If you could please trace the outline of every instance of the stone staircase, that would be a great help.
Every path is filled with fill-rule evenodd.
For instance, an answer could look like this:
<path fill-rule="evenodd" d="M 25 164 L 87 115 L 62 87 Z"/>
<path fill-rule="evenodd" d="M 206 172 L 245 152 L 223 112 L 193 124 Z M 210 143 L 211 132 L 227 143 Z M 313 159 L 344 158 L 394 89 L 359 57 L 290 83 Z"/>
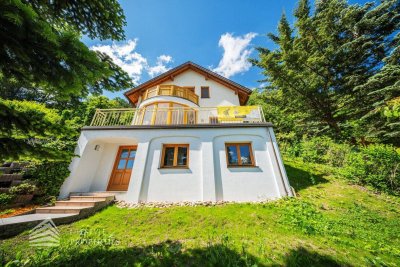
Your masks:
<path fill-rule="evenodd" d="M 44 220 L 50 218 L 57 225 L 70 223 L 90 216 L 105 207 L 113 203 L 115 199 L 115 195 L 108 192 L 95 192 L 93 193 L 71 193 L 71 194 L 68 200 L 64 200 L 56 201 L 55 205 L 37 208 L 33 214 L 22 215 L 3 219 L 0 219 L 0 238 L 4 238 L 13 236 L 23 231 L 34 227 Z"/>
<path fill-rule="evenodd" d="M 10 187 L 18 185 L 22 183 L 23 177 L 22 171 L 26 170 L 29 163 L 27 162 L 4 162 L 4 163 L 0 165 L 0 193 L 6 193 L 9 191 Z"/>
<path fill-rule="evenodd" d="M 35 212 L 39 214 L 79 214 L 83 213 L 94 212 L 108 205 L 114 201 L 115 195 L 104 192 L 97 193 L 72 193 L 69 198 L 69 200 L 64 200 L 56 201 L 55 206 L 52 206 L 37 208 Z"/>

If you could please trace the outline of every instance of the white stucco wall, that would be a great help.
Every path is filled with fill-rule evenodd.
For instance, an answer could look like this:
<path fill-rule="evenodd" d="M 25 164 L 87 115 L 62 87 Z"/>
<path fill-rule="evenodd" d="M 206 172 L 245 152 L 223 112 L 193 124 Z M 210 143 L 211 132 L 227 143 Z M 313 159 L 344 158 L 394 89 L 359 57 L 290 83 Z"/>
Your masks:
<path fill-rule="evenodd" d="M 199 106 L 202 107 L 232 106 L 239 106 L 240 104 L 238 96 L 233 90 L 225 86 L 210 79 L 206 80 L 204 76 L 192 70 L 188 70 L 174 77 L 174 80 L 167 81 L 160 84 L 172 84 L 180 86 L 195 86 L 195 92 L 199 97 Z M 210 98 L 201 98 L 201 87 L 204 86 L 209 87 L 210 93 Z M 173 101 L 191 106 L 190 101 L 180 98 L 176 97 L 172 97 Z M 140 103 L 139 107 L 146 105 L 153 101 L 156 97 L 145 100 L 141 103 Z M 168 99 L 172 99 L 169 96 Z M 165 100 L 159 100 L 162 101 L 167 101 Z"/>
<path fill-rule="evenodd" d="M 117 198 L 135 203 L 139 201 L 149 202 L 164 201 L 174 202 L 185 201 L 213 201 L 217 200 L 240 201 L 253 201 L 277 198 L 288 195 L 288 184 L 280 159 L 279 152 L 274 146 L 274 138 L 271 134 L 272 128 L 262 127 L 243 127 L 239 128 L 202 128 L 180 129 L 137 129 L 115 130 L 83 130 L 80 139 L 80 158 L 74 160 L 71 164 L 72 173 L 63 185 L 60 197 L 66 197 L 71 192 L 82 192 L 105 191 L 110 177 L 116 154 L 120 145 L 137 145 L 137 152 L 128 191 L 118 194 Z M 226 163 L 225 142 L 251 142 L 253 150 L 256 167 L 228 168 Z M 160 169 L 160 165 L 162 144 L 189 144 L 189 169 Z M 94 150 L 95 145 L 99 145 L 101 150 Z"/>

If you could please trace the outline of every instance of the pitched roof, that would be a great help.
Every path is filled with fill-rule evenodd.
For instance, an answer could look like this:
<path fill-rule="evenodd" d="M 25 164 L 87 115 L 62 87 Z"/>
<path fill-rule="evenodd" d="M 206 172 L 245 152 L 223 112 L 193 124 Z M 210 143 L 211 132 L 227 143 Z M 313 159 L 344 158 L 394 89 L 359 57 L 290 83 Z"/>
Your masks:
<path fill-rule="evenodd" d="M 252 90 L 241 85 L 226 78 L 195 63 L 188 61 L 166 72 L 143 83 L 134 88 L 131 89 L 124 93 L 124 94 L 134 105 L 137 101 L 138 95 L 145 89 L 161 83 L 165 81 L 170 80 L 174 77 L 187 70 L 192 70 L 205 76 L 206 79 L 210 79 L 222 84 L 238 93 L 239 99 L 241 104 L 244 105 L 247 101 Z"/>

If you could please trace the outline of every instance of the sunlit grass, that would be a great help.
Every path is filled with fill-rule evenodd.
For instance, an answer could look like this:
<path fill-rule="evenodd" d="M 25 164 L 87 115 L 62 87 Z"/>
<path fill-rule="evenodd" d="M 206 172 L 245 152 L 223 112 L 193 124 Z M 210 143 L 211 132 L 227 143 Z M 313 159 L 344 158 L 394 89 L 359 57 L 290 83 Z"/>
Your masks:
<path fill-rule="evenodd" d="M 400 253 L 398 245 L 400 241 L 400 198 L 384 195 L 377 195 L 366 189 L 348 184 L 345 180 L 335 177 L 335 170 L 321 165 L 311 165 L 286 159 L 287 169 L 291 182 L 298 195 L 297 199 L 290 199 L 261 204 L 230 204 L 222 206 L 213 206 L 123 209 L 112 206 L 87 219 L 68 225 L 60 226 L 61 238 L 61 247 L 40 252 L 29 247 L 27 232 L 2 242 L 1 246 L 4 262 L 15 258 L 17 252 L 22 253 L 17 257 L 22 260 L 30 257 L 30 264 L 55 266 L 59 265 L 100 266 L 131 265 L 144 266 L 152 265 L 177 266 L 222 266 L 250 266 L 254 265 L 263 266 L 278 265 L 299 266 L 322 265 L 326 266 L 347 265 L 382 265 L 395 266 L 400 264 Z"/>

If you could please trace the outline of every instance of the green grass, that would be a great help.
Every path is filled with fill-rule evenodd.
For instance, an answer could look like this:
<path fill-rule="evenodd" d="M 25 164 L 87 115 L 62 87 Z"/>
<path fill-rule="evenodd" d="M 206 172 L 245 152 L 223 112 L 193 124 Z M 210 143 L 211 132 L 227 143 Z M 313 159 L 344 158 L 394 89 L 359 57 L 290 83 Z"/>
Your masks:
<path fill-rule="evenodd" d="M 293 160 L 285 160 L 291 183 L 299 196 L 295 199 L 287 199 L 264 204 L 229 204 L 224 206 L 123 209 L 112 206 L 87 219 L 68 225 L 60 226 L 59 230 L 61 234 L 60 247 L 52 249 L 39 250 L 29 247 L 27 232 L 11 239 L 3 240 L 0 246 L 3 263 L 11 260 L 15 260 L 12 266 L 31 265 L 63 266 L 67 265 L 84 266 L 276 266 L 362 266 L 369 265 L 400 266 L 400 198 L 391 196 L 375 194 L 364 188 L 349 184 L 344 180 L 333 176 L 334 170 L 321 165 L 312 165 Z"/>

